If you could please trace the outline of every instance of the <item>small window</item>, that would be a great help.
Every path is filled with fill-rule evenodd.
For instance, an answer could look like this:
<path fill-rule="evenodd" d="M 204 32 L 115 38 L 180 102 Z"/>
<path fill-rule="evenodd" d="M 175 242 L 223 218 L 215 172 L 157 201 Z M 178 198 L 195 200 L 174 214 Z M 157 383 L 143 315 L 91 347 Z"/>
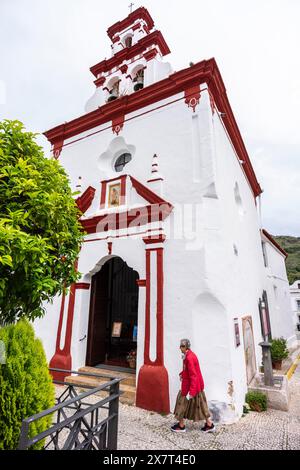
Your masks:
<path fill-rule="evenodd" d="M 297 304 L 297 310 L 300 311 L 300 300 L 296 300 Z"/>
<path fill-rule="evenodd" d="M 121 172 L 125 166 L 125 165 L 131 161 L 132 157 L 130 153 L 124 153 L 118 157 L 114 165 L 115 171 L 117 172 Z"/>
<path fill-rule="evenodd" d="M 298 283 L 298 289 L 300 289 L 300 283 Z"/>
<path fill-rule="evenodd" d="M 266 243 L 263 241 L 261 242 L 263 255 L 264 262 L 264 266 L 267 267 L 268 267 L 268 260 L 267 256 Z"/>

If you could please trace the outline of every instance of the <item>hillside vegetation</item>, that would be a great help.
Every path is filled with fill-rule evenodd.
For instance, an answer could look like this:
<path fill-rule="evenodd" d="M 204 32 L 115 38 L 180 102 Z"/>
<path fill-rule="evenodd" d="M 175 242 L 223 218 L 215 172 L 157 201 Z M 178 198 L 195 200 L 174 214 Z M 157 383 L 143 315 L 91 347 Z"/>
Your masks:
<path fill-rule="evenodd" d="M 283 249 L 288 253 L 288 257 L 286 261 L 287 272 L 290 285 L 295 281 L 300 279 L 300 237 L 284 236 L 274 236 L 274 238 Z"/>

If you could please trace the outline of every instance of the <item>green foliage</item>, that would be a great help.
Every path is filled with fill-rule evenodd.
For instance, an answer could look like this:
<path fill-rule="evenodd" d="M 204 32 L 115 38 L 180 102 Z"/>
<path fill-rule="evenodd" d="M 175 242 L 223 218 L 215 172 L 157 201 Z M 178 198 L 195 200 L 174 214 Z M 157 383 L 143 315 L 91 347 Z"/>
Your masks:
<path fill-rule="evenodd" d="M 300 279 L 300 237 L 284 236 L 276 236 L 275 239 L 279 244 L 288 254 L 286 261 L 286 265 L 289 282 L 291 284 Z"/>
<path fill-rule="evenodd" d="M 271 353 L 271 357 L 273 361 L 279 361 L 284 359 L 288 357 L 289 353 L 288 349 L 287 348 L 287 340 L 282 337 L 280 338 L 275 338 L 271 340 L 271 349 L 270 347 Z"/>
<path fill-rule="evenodd" d="M 249 391 L 246 395 L 245 399 L 246 403 L 247 403 L 252 411 L 257 411 L 259 412 L 268 410 L 267 409 L 267 396 L 263 393 L 259 391 Z"/>
<path fill-rule="evenodd" d="M 78 220 L 79 212 L 73 198 L 66 173 L 56 160 L 44 158 L 42 148 L 35 143 L 35 134 L 25 131 L 23 125 L 18 121 L 0 121 L 0 324 L 13 323 L 23 317 L 32 320 L 43 315 L 42 301 L 49 301 L 72 283 L 78 279 L 74 264 L 80 249 L 83 234 Z"/>
<path fill-rule="evenodd" d="M 4 342 L 6 350 L 6 364 L 0 364 L 0 449 L 8 450 L 17 449 L 22 420 L 30 416 L 53 406 L 54 402 L 54 388 L 41 342 L 34 337 L 33 327 L 25 320 L 21 320 L 17 324 L 4 327 L 0 329 L 0 339 Z M 29 432 L 30 437 L 46 430 L 51 424 L 51 415 L 31 424 Z M 43 445 L 42 441 L 32 447 L 39 450 Z"/>

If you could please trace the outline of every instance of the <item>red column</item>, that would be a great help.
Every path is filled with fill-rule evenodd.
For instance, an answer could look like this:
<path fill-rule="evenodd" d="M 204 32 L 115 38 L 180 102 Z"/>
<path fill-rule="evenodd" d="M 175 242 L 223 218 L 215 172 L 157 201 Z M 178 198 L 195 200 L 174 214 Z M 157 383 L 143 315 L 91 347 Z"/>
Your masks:
<path fill-rule="evenodd" d="M 71 344 L 72 331 L 74 311 L 75 299 L 75 284 L 76 283 L 72 284 L 70 289 L 68 306 L 67 315 L 67 319 L 65 337 L 64 345 L 63 349 L 60 348 L 62 329 L 64 314 L 65 306 L 65 302 L 66 296 L 63 294 L 61 303 L 60 316 L 57 333 L 56 346 L 56 350 L 54 355 L 50 361 L 49 366 L 50 368 L 54 368 L 70 370 L 72 369 Z M 54 371 L 55 372 L 51 372 L 53 379 L 63 381 L 68 374 Z"/>
<path fill-rule="evenodd" d="M 138 379 L 136 405 L 142 408 L 158 412 L 169 413 L 170 409 L 169 396 L 169 388 L 168 373 L 164 365 L 164 348 L 163 335 L 164 331 L 163 310 L 163 288 L 164 284 L 163 271 L 163 247 L 157 247 L 153 248 L 146 248 L 146 284 L 145 327 L 144 363 L 139 372 Z M 157 282 L 156 315 L 156 358 L 153 362 L 150 358 L 150 335 L 151 325 L 150 308 L 151 296 L 150 294 L 151 282 Z M 151 278 L 151 256 L 156 256 L 157 275 L 156 279 Z M 161 239 L 148 238 L 143 240 L 147 245 L 150 243 L 161 243 Z"/>

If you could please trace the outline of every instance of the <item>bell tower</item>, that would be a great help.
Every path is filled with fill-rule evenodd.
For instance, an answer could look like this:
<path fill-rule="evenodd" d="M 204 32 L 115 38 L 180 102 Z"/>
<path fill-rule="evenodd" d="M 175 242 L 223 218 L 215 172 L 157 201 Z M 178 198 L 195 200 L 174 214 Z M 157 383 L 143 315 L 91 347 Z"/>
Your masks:
<path fill-rule="evenodd" d="M 86 112 L 92 111 L 102 106 L 123 96 L 138 92 L 147 86 L 153 83 L 169 76 L 171 72 L 171 68 L 170 64 L 163 61 L 164 56 L 170 53 L 169 48 L 161 32 L 154 28 L 154 22 L 150 14 L 146 8 L 141 7 L 131 12 L 125 19 L 117 22 L 108 28 L 107 34 L 111 42 L 111 58 L 103 60 L 90 68 L 91 71 L 95 78 L 94 83 L 96 87 L 96 91 L 92 97 L 87 103 L 85 108 Z"/>

